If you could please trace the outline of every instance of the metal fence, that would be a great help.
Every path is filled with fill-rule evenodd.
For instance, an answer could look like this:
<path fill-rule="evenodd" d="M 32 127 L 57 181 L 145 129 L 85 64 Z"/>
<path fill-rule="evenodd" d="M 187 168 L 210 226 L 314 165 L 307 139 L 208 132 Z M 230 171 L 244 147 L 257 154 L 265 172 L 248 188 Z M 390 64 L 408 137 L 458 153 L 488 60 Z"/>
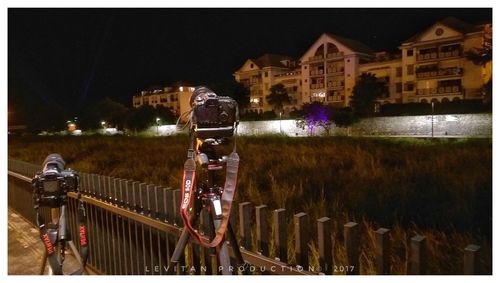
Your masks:
<path fill-rule="evenodd" d="M 162 275 L 167 273 L 166 269 L 182 229 L 183 223 L 179 213 L 180 190 L 147 184 L 129 180 L 79 172 L 80 176 L 80 185 L 87 213 L 88 233 L 90 253 L 88 261 L 88 265 L 99 273 L 113 275 Z M 344 242 L 347 258 L 347 263 L 340 266 L 334 264 L 331 230 L 333 225 L 331 218 L 324 217 L 316 220 L 317 238 L 311 240 L 309 217 L 305 212 L 295 214 L 293 218 L 293 237 L 295 261 L 289 262 L 289 235 L 287 231 L 288 221 L 285 209 L 276 209 L 271 212 L 266 205 L 254 207 L 249 201 L 237 204 L 238 209 L 231 214 L 231 223 L 239 225 L 237 236 L 243 257 L 251 266 L 252 274 L 275 274 L 296 275 L 319 274 L 359 274 L 360 242 L 360 225 L 352 221 L 344 225 Z M 40 170 L 40 166 L 16 160 L 8 159 L 9 174 L 8 205 L 35 224 L 35 214 L 32 203 L 31 178 Z M 193 242 L 189 242 L 176 274 L 219 274 L 215 249 L 205 249 Z M 376 240 L 376 274 L 390 274 L 390 230 L 381 228 L 373 232 Z M 425 236 L 417 235 L 411 239 L 408 274 L 428 274 Z M 464 249 L 464 274 L 478 274 L 478 270 L 480 246 L 470 245 Z M 68 218 L 71 235 L 77 235 L 77 202 L 75 193 L 69 193 L 68 210 Z M 312 240 L 316 244 L 319 255 L 319 266 L 310 266 L 311 249 L 308 245 Z M 208 215 L 201 215 L 201 225 L 208 223 Z M 50 211 L 43 208 L 42 213 L 50 220 Z M 270 248 L 272 244 L 274 258 L 270 258 Z M 235 265 L 235 273 L 239 272 Z"/>

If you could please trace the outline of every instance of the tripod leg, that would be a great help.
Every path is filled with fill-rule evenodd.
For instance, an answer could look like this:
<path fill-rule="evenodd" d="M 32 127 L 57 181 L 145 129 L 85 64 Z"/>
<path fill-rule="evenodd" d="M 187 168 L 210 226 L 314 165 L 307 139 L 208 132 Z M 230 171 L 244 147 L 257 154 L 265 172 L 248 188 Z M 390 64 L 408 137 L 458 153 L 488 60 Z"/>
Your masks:
<path fill-rule="evenodd" d="M 174 270 L 179 262 L 180 258 L 183 254 L 185 248 L 190 236 L 190 234 L 187 228 L 185 226 L 182 231 L 181 235 L 177 243 L 174 251 L 170 260 L 167 270 L 167 274 L 171 275 L 174 274 Z"/>
<path fill-rule="evenodd" d="M 82 259 L 79 252 L 76 247 L 73 241 L 69 241 L 67 242 L 73 254 L 78 262 L 80 266 L 80 268 L 82 272 L 82 274 L 84 274 L 86 270 L 83 267 Z"/>
<path fill-rule="evenodd" d="M 44 274 L 45 269 L 47 262 L 48 254 L 46 249 L 44 249 L 44 253 L 43 258 L 41 265 L 39 274 L 42 275 Z"/>
<path fill-rule="evenodd" d="M 233 267 L 231 266 L 228 248 L 225 240 L 223 240 L 219 245 L 217 249 L 218 249 L 219 266 L 218 267 L 219 271 L 221 271 L 222 275 L 232 275 Z M 222 219 L 214 219 L 214 225 L 215 231 L 220 227 Z"/>
<path fill-rule="evenodd" d="M 243 273 L 248 275 L 249 271 L 248 266 L 244 260 L 240 249 L 238 244 L 236 238 L 234 231 L 230 222 L 229 222 L 227 227 L 226 236 L 227 236 L 231 246 L 236 259 L 239 266 L 237 267 L 242 267 L 244 271 L 243 272 Z"/>

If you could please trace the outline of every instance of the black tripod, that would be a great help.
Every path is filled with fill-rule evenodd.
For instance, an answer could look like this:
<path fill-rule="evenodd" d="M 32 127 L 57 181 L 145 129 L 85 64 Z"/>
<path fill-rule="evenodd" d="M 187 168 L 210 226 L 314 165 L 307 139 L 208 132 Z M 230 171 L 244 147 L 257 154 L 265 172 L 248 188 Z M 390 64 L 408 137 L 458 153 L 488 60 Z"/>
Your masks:
<path fill-rule="evenodd" d="M 71 238 L 67 226 L 66 212 L 67 204 L 66 196 L 65 195 L 59 208 L 51 208 L 51 223 L 45 224 L 43 218 L 39 212 L 39 204 L 35 205 L 37 224 L 40 229 L 42 242 L 44 243 L 45 249 L 43 258 L 40 269 L 40 275 L 43 275 L 47 263 L 48 261 L 52 275 L 63 275 L 63 264 L 65 260 L 66 249 L 66 245 L 68 245 L 79 264 L 79 269 L 70 275 L 82 275 L 87 271 L 86 268 L 87 250 L 86 245 L 86 235 L 85 238 L 85 242 L 79 242 L 85 245 L 83 258 L 76 247 Z M 84 214 L 82 203 L 79 211 Z M 80 217 L 84 217 L 81 214 Z M 87 233 L 84 230 L 83 233 Z"/>
<path fill-rule="evenodd" d="M 200 148 L 196 160 L 202 169 L 201 180 L 200 184 L 194 192 L 195 194 L 190 221 L 192 225 L 196 227 L 202 211 L 208 215 L 209 221 L 208 225 L 211 226 L 204 234 L 209 236 L 220 227 L 223 220 L 221 201 L 221 197 L 223 192 L 223 188 L 217 184 L 217 173 L 223 170 L 227 162 L 227 156 L 223 156 L 219 158 L 215 150 L 214 146 L 219 145 L 221 141 L 216 139 L 204 139 Z M 216 248 L 216 252 L 218 256 L 218 268 L 222 275 L 230 275 L 235 271 L 240 270 L 246 273 L 248 269 L 240 251 L 235 235 L 230 222 L 229 221 L 225 235 L 228 241 L 225 238 Z M 172 275 L 178 264 L 191 235 L 187 227 L 184 227 L 169 263 L 168 271 Z M 237 262 L 238 267 L 234 268 L 231 264 L 229 254 L 228 244 L 231 245 L 232 250 Z"/>

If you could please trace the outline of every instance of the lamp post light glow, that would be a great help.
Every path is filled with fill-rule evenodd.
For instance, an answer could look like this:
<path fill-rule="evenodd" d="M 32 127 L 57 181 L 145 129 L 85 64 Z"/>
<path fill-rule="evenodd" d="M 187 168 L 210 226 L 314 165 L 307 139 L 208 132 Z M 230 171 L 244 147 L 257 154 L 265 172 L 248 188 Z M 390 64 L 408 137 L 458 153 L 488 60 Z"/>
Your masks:
<path fill-rule="evenodd" d="M 434 113 L 434 101 L 432 101 L 431 104 L 431 110 L 432 108 L 431 113 L 431 136 L 433 139 L 434 135 L 433 119 Z"/>
<path fill-rule="evenodd" d="M 157 130 L 157 135 L 159 135 L 159 131 L 160 119 L 159 117 L 156 118 Z"/>
<path fill-rule="evenodd" d="M 280 135 L 282 132 L 282 122 L 281 124 L 282 118 L 282 112 L 281 110 L 279 114 L 280 118 L 280 124 L 279 122 L 280 128 Z"/>

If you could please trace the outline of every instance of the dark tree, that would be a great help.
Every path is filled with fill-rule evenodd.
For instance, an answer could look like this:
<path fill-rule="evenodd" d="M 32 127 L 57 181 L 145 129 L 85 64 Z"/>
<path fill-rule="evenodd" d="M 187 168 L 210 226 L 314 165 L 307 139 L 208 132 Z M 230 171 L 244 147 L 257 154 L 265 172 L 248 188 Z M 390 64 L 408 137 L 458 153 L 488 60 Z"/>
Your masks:
<path fill-rule="evenodd" d="M 108 126 L 119 128 L 124 128 L 126 119 L 130 111 L 127 107 L 122 104 L 115 101 L 109 98 L 105 98 L 94 105 L 90 105 L 87 107 L 82 115 L 80 125 L 85 129 L 97 129 L 101 128 L 101 121 L 105 121 Z"/>
<path fill-rule="evenodd" d="M 157 105 L 157 106 L 154 112 L 155 112 L 157 118 L 160 118 L 160 123 L 163 124 L 173 124 L 176 122 L 176 118 L 174 114 L 171 110 L 171 109 L 166 107 L 162 105 Z"/>
<path fill-rule="evenodd" d="M 479 48 L 474 48 L 469 50 L 465 52 L 465 57 L 476 65 L 479 65 L 483 67 L 487 67 L 488 63 L 492 62 L 492 40 L 491 36 L 485 36 L 482 46 Z M 483 101 L 488 104 L 491 104 L 492 100 L 492 78 L 487 83 L 483 84 L 483 89 L 484 99 Z M 491 64 L 490 67 L 491 69 Z"/>
<path fill-rule="evenodd" d="M 228 96 L 233 98 L 238 104 L 240 111 L 248 106 L 250 102 L 250 93 L 249 89 L 244 86 L 244 85 L 233 80 L 228 80 L 222 82 L 209 85 L 209 88 L 214 91 L 217 95 L 222 96 Z"/>
<path fill-rule="evenodd" d="M 353 90 L 352 102 L 352 106 L 356 114 L 360 116 L 370 116 L 373 114 L 375 105 L 375 100 L 388 94 L 388 90 L 384 83 L 385 82 L 378 81 L 374 74 L 368 73 L 363 73 L 359 78 Z"/>
<path fill-rule="evenodd" d="M 486 66 L 486 64 L 492 61 L 492 43 L 491 30 L 488 30 L 485 34 L 483 42 L 481 47 L 479 48 L 473 48 L 465 52 L 465 57 L 472 62 L 477 65 Z"/>
<path fill-rule="evenodd" d="M 358 120 L 352 109 L 347 107 L 348 108 L 337 109 L 333 111 L 332 119 L 335 125 L 339 127 L 343 127 L 346 128 L 357 122 Z"/>
<path fill-rule="evenodd" d="M 126 123 L 126 127 L 135 131 L 140 131 L 145 129 L 156 124 L 156 115 L 155 108 L 149 105 L 144 105 L 134 109 L 127 118 Z"/>
<path fill-rule="evenodd" d="M 273 110 L 280 112 L 283 110 L 283 105 L 291 102 L 291 100 L 283 84 L 277 84 L 270 87 L 270 94 L 266 96 L 266 100 L 273 108 Z"/>

